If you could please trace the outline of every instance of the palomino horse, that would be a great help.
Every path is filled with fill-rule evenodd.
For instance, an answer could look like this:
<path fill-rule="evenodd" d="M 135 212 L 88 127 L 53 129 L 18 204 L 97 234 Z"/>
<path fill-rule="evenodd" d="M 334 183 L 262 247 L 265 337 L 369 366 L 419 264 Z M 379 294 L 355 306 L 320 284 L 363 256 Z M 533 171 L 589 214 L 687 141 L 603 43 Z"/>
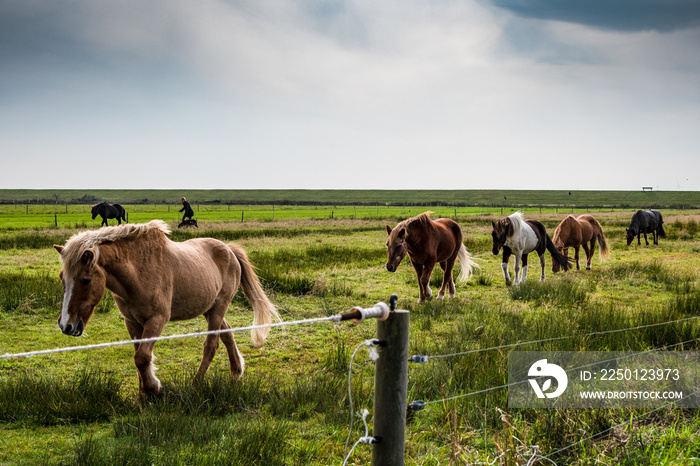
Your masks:
<path fill-rule="evenodd" d="M 630 227 L 626 231 L 627 247 L 631 244 L 636 235 L 639 246 L 641 243 L 640 238 L 640 234 L 644 235 L 646 245 L 650 245 L 647 239 L 647 233 L 653 234 L 653 244 L 658 246 L 658 237 L 666 238 L 666 234 L 663 228 L 663 219 L 661 213 L 656 210 L 643 211 L 639 210 L 634 215 L 631 221 Z"/>
<path fill-rule="evenodd" d="M 78 336 L 82 334 L 106 288 L 110 290 L 119 309 L 124 317 L 127 330 L 132 339 L 145 339 L 159 336 L 168 321 L 186 320 L 202 315 L 206 318 L 209 332 L 231 328 L 224 318 L 227 309 L 240 285 L 253 308 L 254 316 L 253 325 L 266 325 L 279 318 L 276 308 L 266 297 L 245 251 L 235 244 L 226 244 L 213 238 L 197 238 L 182 242 L 173 242 L 166 235 L 169 231 L 165 223 L 154 219 L 150 223 L 107 227 L 96 231 L 87 231 L 74 235 L 62 246 L 53 246 L 60 254 L 63 265 L 60 275 L 64 289 L 63 306 L 58 322 L 61 331 L 67 335 Z M 232 376 L 241 377 L 245 363 L 230 332 L 217 335 L 209 335 L 205 338 L 203 356 L 196 375 L 201 378 L 206 372 L 214 356 L 221 338 L 227 350 Z M 152 352 L 155 342 L 135 343 L 134 361 L 139 374 L 139 395 L 158 394 L 161 390 L 160 381 L 155 377 Z M 270 328 L 252 330 L 252 343 L 258 347 L 262 345 Z"/>
<path fill-rule="evenodd" d="M 108 226 L 107 218 L 108 219 L 116 218 L 120 226 L 123 219 L 126 223 L 125 210 L 120 204 L 110 204 L 105 201 L 93 206 L 91 212 L 93 221 L 99 214 L 102 218 L 101 226 Z"/>
<path fill-rule="evenodd" d="M 387 225 L 386 228 L 389 238 L 387 242 L 388 254 L 386 269 L 394 273 L 407 253 L 417 274 L 419 285 L 419 303 L 432 296 L 432 291 L 429 286 L 429 281 L 434 267 L 437 262 L 444 272 L 442 284 L 438 294 L 438 300 L 443 299 L 447 288 L 449 287 L 449 297 L 453 299 L 455 292 L 455 285 L 452 273 L 455 261 L 460 260 L 461 270 L 457 280 L 467 281 L 471 275 L 473 267 L 479 267 L 472 259 L 466 248 L 462 243 L 463 236 L 460 226 L 453 220 L 444 218 L 434 221 L 430 219 L 430 212 L 426 212 L 415 217 L 402 221 L 393 229 Z"/>
<path fill-rule="evenodd" d="M 600 224 L 592 215 L 584 214 L 576 218 L 571 215 L 567 216 L 555 229 L 552 240 L 555 246 L 562 254 L 568 258 L 568 251 L 569 247 L 573 247 L 575 251 L 575 261 L 577 270 L 580 270 L 579 255 L 580 247 L 583 247 L 586 255 L 586 270 L 590 270 L 593 256 L 595 251 L 596 241 L 600 246 L 600 254 L 601 258 L 606 258 L 609 254 L 609 246 Z M 553 272 L 559 272 L 559 265 L 553 262 L 552 269 Z"/>
<path fill-rule="evenodd" d="M 502 246 L 503 249 L 502 268 L 507 286 L 519 284 L 526 281 L 528 264 L 527 262 L 528 254 L 534 251 L 539 255 L 541 270 L 540 282 L 545 280 L 545 250 L 550 252 L 553 261 L 565 270 L 569 269 L 569 261 L 554 245 L 546 232 L 545 226 L 540 221 L 523 219 L 522 213 L 518 211 L 504 219 L 492 223 L 493 230 L 492 234 L 493 242 L 492 253 L 497 256 Z M 508 270 L 509 257 L 515 253 L 514 280 L 512 283 Z M 520 275 L 522 261 L 522 278 Z"/>

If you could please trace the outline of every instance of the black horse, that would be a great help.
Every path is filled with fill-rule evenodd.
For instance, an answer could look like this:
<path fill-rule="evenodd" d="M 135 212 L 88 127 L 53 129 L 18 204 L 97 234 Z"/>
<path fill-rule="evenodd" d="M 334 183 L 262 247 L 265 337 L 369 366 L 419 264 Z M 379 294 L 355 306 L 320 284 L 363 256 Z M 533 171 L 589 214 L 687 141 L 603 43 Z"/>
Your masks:
<path fill-rule="evenodd" d="M 626 231 L 627 246 L 629 246 L 636 235 L 639 246 L 641 243 L 640 238 L 640 234 L 644 235 L 646 245 L 650 245 L 647 239 L 647 233 L 651 233 L 653 236 L 653 244 L 658 246 L 658 237 L 666 238 L 666 234 L 663 228 L 663 221 L 661 213 L 655 210 L 644 211 L 640 210 L 633 215 L 630 226 Z"/>
<path fill-rule="evenodd" d="M 99 214 L 102 218 L 101 226 L 108 226 L 107 219 L 117 218 L 118 224 L 121 224 L 121 220 L 124 220 L 126 223 L 125 210 L 120 204 L 110 204 L 105 201 L 95 205 L 91 208 L 92 216 L 93 221 Z"/>

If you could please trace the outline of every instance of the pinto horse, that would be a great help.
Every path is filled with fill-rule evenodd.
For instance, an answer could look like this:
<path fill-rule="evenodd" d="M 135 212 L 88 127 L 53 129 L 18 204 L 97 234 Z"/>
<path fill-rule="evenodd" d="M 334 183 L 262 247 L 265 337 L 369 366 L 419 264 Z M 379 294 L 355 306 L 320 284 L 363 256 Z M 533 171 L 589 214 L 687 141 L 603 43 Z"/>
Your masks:
<path fill-rule="evenodd" d="M 541 270 L 540 282 L 545 280 L 545 250 L 549 251 L 552 257 L 552 261 L 564 270 L 568 270 L 570 266 L 569 261 L 554 245 L 546 232 L 545 226 L 537 220 L 524 220 L 522 212 L 518 211 L 504 219 L 492 223 L 493 230 L 492 235 L 493 240 L 492 253 L 497 256 L 501 248 L 503 248 L 502 268 L 506 286 L 517 285 L 527 280 L 528 254 L 534 251 L 539 255 Z M 512 282 L 508 271 L 508 260 L 515 253 L 514 278 Z M 521 268 L 522 261 L 522 278 L 520 274 Z"/>
<path fill-rule="evenodd" d="M 609 246 L 600 224 L 592 215 L 584 214 L 576 218 L 571 215 L 567 216 L 555 229 L 552 240 L 555 246 L 564 256 L 568 258 L 568 251 L 569 247 L 573 247 L 575 251 L 575 261 L 577 270 L 580 270 L 579 255 L 580 247 L 583 247 L 586 257 L 586 270 L 591 270 L 591 264 L 597 241 L 600 247 L 600 254 L 601 258 L 606 258 L 609 254 Z M 552 272 L 559 272 L 559 265 L 553 261 Z"/>
<path fill-rule="evenodd" d="M 449 297 L 454 299 L 455 285 L 452 273 L 455 261 L 459 260 L 461 267 L 461 271 L 458 277 L 458 281 L 467 281 L 471 275 L 473 267 L 478 267 L 462 242 L 463 238 L 460 226 L 453 220 L 444 218 L 433 221 L 430 217 L 430 212 L 426 212 L 415 217 L 402 221 L 393 229 L 387 225 L 386 228 L 389 238 L 387 242 L 388 254 L 386 269 L 390 272 L 395 272 L 404 257 L 408 255 L 417 275 L 419 284 L 419 303 L 433 296 L 429 284 L 430 279 L 435 263 L 439 264 L 444 273 L 442 284 L 438 294 L 438 300 L 442 300 L 449 286 Z"/>
<path fill-rule="evenodd" d="M 62 246 L 54 246 L 60 255 L 63 266 L 60 276 L 64 289 L 63 305 L 58 321 L 59 329 L 66 335 L 81 336 L 106 289 L 110 290 L 121 313 L 131 340 L 159 337 L 167 322 L 191 319 L 204 314 L 209 331 L 231 329 L 224 316 L 240 285 L 251 304 L 254 312 L 253 326 L 266 325 L 279 318 L 276 308 L 267 298 L 244 250 L 235 244 L 226 244 L 213 238 L 197 238 L 182 242 L 173 242 L 165 235 L 170 232 L 164 222 L 154 219 L 150 223 L 107 227 L 96 231 L 87 231 L 74 235 Z M 204 376 L 217 350 L 220 338 L 226 347 L 232 375 L 239 378 L 244 370 L 244 362 L 231 333 L 209 334 L 205 339 L 203 354 L 196 376 Z M 139 375 L 139 396 L 161 393 L 161 382 L 155 377 L 152 352 L 155 342 L 135 343 L 134 361 Z M 270 329 L 252 329 L 252 341 L 255 346 L 261 347 Z"/>
<path fill-rule="evenodd" d="M 640 234 L 644 235 L 646 245 L 648 246 L 647 233 L 651 233 L 653 237 L 653 244 L 658 246 L 658 237 L 666 238 L 666 234 L 663 228 L 663 219 L 661 213 L 656 210 L 643 211 L 639 210 L 634 215 L 631 221 L 630 226 L 626 231 L 627 247 L 631 244 L 636 235 L 639 246 L 641 243 L 640 238 Z"/>
<path fill-rule="evenodd" d="M 108 226 L 107 218 L 108 219 L 116 218 L 120 226 L 123 219 L 126 223 L 125 210 L 120 204 L 110 204 L 104 201 L 93 206 L 91 210 L 93 221 L 99 214 L 102 218 L 101 226 Z"/>

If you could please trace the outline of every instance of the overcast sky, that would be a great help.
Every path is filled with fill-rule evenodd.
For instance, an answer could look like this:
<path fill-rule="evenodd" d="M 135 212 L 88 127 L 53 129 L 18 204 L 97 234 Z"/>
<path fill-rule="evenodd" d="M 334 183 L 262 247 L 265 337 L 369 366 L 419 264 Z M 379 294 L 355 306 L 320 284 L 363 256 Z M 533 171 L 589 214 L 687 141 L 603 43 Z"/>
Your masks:
<path fill-rule="evenodd" d="M 688 0 L 181 0 L 0 0 L 0 188 L 167 188 L 216 189 L 255 188 L 413 189 L 548 189 L 637 190 L 646 185 L 662 190 L 700 190 L 700 2 Z"/>

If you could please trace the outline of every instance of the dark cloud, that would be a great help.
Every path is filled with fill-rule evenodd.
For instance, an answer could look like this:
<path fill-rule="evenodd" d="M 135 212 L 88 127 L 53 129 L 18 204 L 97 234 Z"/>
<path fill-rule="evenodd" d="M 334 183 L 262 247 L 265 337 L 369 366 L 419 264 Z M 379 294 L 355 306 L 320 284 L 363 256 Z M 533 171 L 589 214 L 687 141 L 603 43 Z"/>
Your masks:
<path fill-rule="evenodd" d="M 650 30 L 666 32 L 700 26 L 700 2 L 693 0 L 489 0 L 496 6 L 509 10 L 522 17 L 549 20 L 555 20 L 581 24 L 601 29 L 631 32 Z"/>

